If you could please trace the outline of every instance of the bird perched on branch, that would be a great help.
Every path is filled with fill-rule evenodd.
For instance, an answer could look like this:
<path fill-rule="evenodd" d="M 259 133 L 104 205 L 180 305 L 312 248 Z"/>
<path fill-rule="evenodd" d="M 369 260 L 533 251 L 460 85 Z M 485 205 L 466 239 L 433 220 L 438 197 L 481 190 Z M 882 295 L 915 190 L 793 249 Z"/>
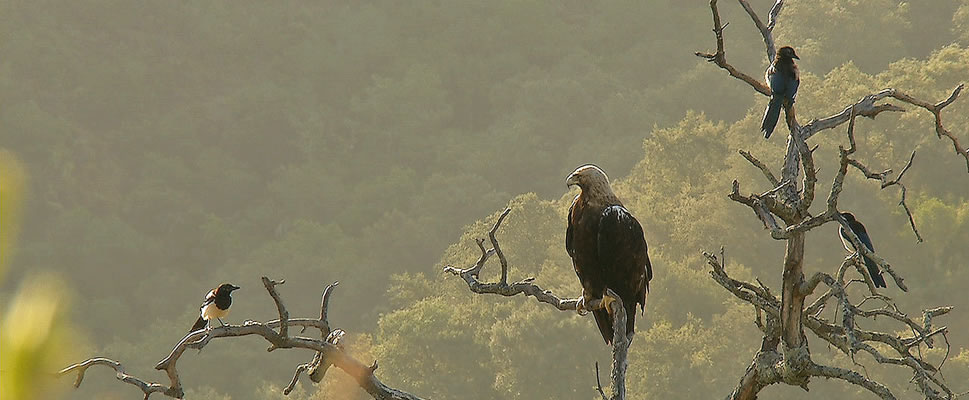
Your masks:
<path fill-rule="evenodd" d="M 615 300 L 604 294 L 607 288 L 612 289 L 621 299 L 627 316 L 626 335 L 631 338 L 634 331 L 635 311 L 637 303 L 643 311 L 652 275 L 651 265 L 647 253 L 647 245 L 641 225 L 624 207 L 612 190 L 607 176 L 599 167 L 590 164 L 579 167 L 566 178 L 567 186 L 578 186 L 581 191 L 574 199 L 569 210 L 566 238 L 566 248 L 573 261 L 573 266 L 584 290 L 576 311 L 583 312 L 587 303 L 601 297 L 607 308 L 591 311 L 603 338 L 608 345 L 613 339 L 612 315 L 608 304 Z"/>
<path fill-rule="evenodd" d="M 874 252 L 873 245 L 864 225 L 856 219 L 854 215 L 847 212 L 839 213 L 846 221 L 859 240 L 869 251 Z M 875 286 L 883 288 L 887 287 L 886 283 L 878 266 L 871 258 L 864 256 L 864 262 Z M 845 228 L 841 225 L 839 232 L 845 249 L 852 252 L 858 251 L 848 237 Z"/>
<path fill-rule="evenodd" d="M 766 139 L 770 137 L 776 126 L 782 105 L 790 115 L 799 84 L 799 72 L 797 66 L 793 60 L 799 58 L 792 47 L 784 46 L 778 50 L 773 61 L 765 74 L 765 79 L 771 90 L 771 97 L 763 118 L 761 129 Z"/>
<path fill-rule="evenodd" d="M 229 312 L 229 308 L 232 302 L 231 296 L 231 292 L 241 288 L 228 283 L 224 283 L 216 288 L 211 290 L 206 296 L 200 308 L 200 316 L 191 329 L 192 332 L 206 327 L 208 322 L 213 318 L 219 319 L 220 324 L 225 325 L 221 318 L 226 317 Z"/>

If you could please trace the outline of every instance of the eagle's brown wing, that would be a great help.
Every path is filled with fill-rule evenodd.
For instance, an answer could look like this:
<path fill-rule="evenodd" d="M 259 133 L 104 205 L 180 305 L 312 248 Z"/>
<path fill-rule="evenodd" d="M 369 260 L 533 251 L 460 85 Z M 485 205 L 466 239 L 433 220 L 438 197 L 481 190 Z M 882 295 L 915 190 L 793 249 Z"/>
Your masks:
<path fill-rule="evenodd" d="M 652 269 L 647 253 L 647 246 L 641 225 L 625 208 L 618 204 L 605 209 L 599 222 L 598 239 L 598 259 L 606 287 L 616 292 L 622 299 L 627 316 L 627 336 L 634 331 L 635 309 L 637 304 L 644 310 L 649 281 L 652 277 Z M 596 314 L 596 319 L 602 334 L 610 343 L 612 335 L 611 318 L 605 313 L 605 320 L 600 321 L 600 315 Z"/>

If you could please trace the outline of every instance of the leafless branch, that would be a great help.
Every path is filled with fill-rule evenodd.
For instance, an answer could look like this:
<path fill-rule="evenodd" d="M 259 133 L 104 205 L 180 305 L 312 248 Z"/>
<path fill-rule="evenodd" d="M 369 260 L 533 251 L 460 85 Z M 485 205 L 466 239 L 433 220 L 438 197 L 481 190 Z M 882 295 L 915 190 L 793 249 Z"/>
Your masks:
<path fill-rule="evenodd" d="M 916 226 L 913 215 L 906 202 L 907 188 L 900 181 L 903 176 L 913 164 L 915 155 L 915 151 L 914 149 L 906 165 L 895 179 L 887 183 L 883 182 L 881 187 L 883 189 L 889 186 L 896 185 L 900 187 L 900 199 L 899 204 L 906 213 L 913 231 L 919 243 L 924 242 Z"/>
<path fill-rule="evenodd" d="M 298 365 L 295 372 L 293 377 L 289 384 L 283 389 L 283 395 L 289 395 L 295 387 L 298 381 L 299 376 L 305 371 L 311 367 L 311 363 L 304 363 Z"/>
<path fill-rule="evenodd" d="M 914 149 L 909 160 L 895 179 L 891 180 L 888 178 L 893 171 L 890 169 L 877 173 L 873 172 L 866 166 L 862 163 L 854 159 L 843 158 L 843 161 L 859 170 L 866 178 L 880 181 L 880 188 L 884 189 L 891 186 L 899 186 L 900 190 L 900 200 L 898 204 L 903 208 L 908 218 L 911 227 L 919 243 L 923 242 L 923 239 L 918 231 L 913 215 L 906 202 L 907 188 L 900 181 L 902 177 L 913 164 L 915 155 Z"/>
<path fill-rule="evenodd" d="M 765 84 L 758 80 L 738 70 L 727 62 L 725 54 L 723 35 L 723 31 L 726 25 L 721 24 L 721 21 L 716 0 L 711 0 L 710 5 L 713 15 L 713 21 L 714 25 L 713 30 L 715 34 L 717 45 L 717 50 L 714 54 L 699 52 L 694 53 L 699 57 L 704 58 L 725 70 L 732 76 L 745 82 L 758 92 L 766 96 L 771 96 L 771 89 Z M 765 36 L 765 41 L 769 40 Z M 774 39 L 770 39 L 771 44 Z"/>
<path fill-rule="evenodd" d="M 924 108 L 933 114 L 935 118 L 935 127 L 937 135 L 940 139 L 944 136 L 950 139 L 956 153 L 962 156 L 966 159 L 967 167 L 967 171 L 969 171 L 969 151 L 961 145 L 957 138 L 943 126 L 941 116 L 941 111 L 956 100 L 961 91 L 964 87 L 964 84 L 959 84 L 951 93 L 947 98 L 934 104 L 931 104 L 925 101 L 917 99 L 899 91 L 894 91 L 891 96 L 904 102 Z"/>
<path fill-rule="evenodd" d="M 894 400 L 895 396 L 890 391 L 887 387 L 877 382 L 873 381 L 854 371 L 836 367 L 818 365 L 812 363 L 811 367 L 807 371 L 814 376 L 839 379 L 863 387 L 883 399 L 890 400 Z"/>
<path fill-rule="evenodd" d="M 325 329 L 320 329 L 328 334 L 330 330 L 328 320 L 328 310 L 330 298 L 334 289 L 339 285 L 338 280 L 329 285 L 325 288 L 322 295 L 320 320 L 322 324 Z"/>
<path fill-rule="evenodd" d="M 443 271 L 462 278 L 474 294 L 493 294 L 510 297 L 520 294 L 534 297 L 538 302 L 549 304 L 561 311 L 576 311 L 581 298 L 567 299 L 561 298 L 533 283 L 534 278 L 530 277 L 511 284 L 507 284 L 507 261 L 498 246 L 498 241 L 495 233 L 512 209 L 508 208 L 499 215 L 495 224 L 488 233 L 492 246 L 491 250 L 484 247 L 484 239 L 477 239 L 476 243 L 481 253 L 477 261 L 466 269 L 460 269 L 450 265 L 444 267 Z M 625 335 L 626 317 L 625 310 L 618 295 L 610 289 L 606 289 L 606 294 L 616 300 L 609 305 L 613 318 L 613 326 L 614 332 L 612 344 L 613 362 L 611 377 L 612 400 L 620 400 L 625 398 L 625 372 L 628 365 L 627 357 L 630 338 Z M 502 271 L 501 281 L 493 283 L 482 283 L 478 279 L 481 270 L 491 255 L 498 255 Z M 585 310 L 603 309 L 607 305 L 600 299 L 593 299 L 584 305 Z M 597 390 L 605 397 L 600 385 Z M 598 365 L 597 370 L 597 382 L 598 380 Z"/>
<path fill-rule="evenodd" d="M 804 141 L 800 140 L 800 136 L 792 136 L 792 139 L 797 140 L 797 145 L 804 171 L 803 188 L 804 186 L 803 197 L 799 200 L 798 214 L 804 215 L 808 215 L 810 206 L 812 205 L 814 200 L 817 180 L 817 170 L 814 165 L 813 150 L 809 149 Z"/>
<path fill-rule="evenodd" d="M 201 349 L 213 339 L 256 335 L 264 338 L 270 345 L 269 350 L 284 348 L 299 348 L 313 350 L 324 360 L 315 365 L 332 365 L 338 367 L 355 379 L 360 387 L 376 399 L 411 400 L 420 400 L 417 396 L 386 386 L 374 374 L 376 361 L 370 367 L 355 359 L 346 352 L 340 342 L 345 332 L 339 329 L 330 331 L 326 317 L 329 295 L 336 284 L 329 285 L 324 292 L 321 308 L 321 317 L 317 319 L 298 318 L 291 319 L 275 287 L 282 283 L 263 277 L 262 280 L 279 311 L 280 319 L 264 322 L 246 321 L 241 325 L 228 325 L 193 331 L 183 337 L 167 356 L 156 365 L 156 369 L 165 371 L 169 377 L 171 384 L 151 383 L 126 374 L 118 361 L 102 358 L 92 358 L 59 371 L 60 376 L 76 371 L 78 376 L 75 382 L 75 387 L 79 386 L 87 368 L 94 365 L 104 365 L 114 369 L 118 374 L 118 379 L 141 389 L 147 399 L 152 393 L 159 393 L 172 398 L 183 398 L 184 394 L 175 364 L 187 348 Z M 323 340 L 288 335 L 288 326 L 297 326 L 315 328 L 328 333 Z M 308 370 L 312 371 L 314 364 L 310 363 L 298 367 L 293 379 L 283 392 L 287 394 L 292 390 L 300 374 Z"/>
<path fill-rule="evenodd" d="M 772 32 L 776 24 L 776 19 L 783 6 L 783 0 L 776 0 L 769 13 L 768 25 L 764 25 L 751 6 L 746 0 L 738 0 L 741 5 L 750 17 L 761 34 L 764 40 L 767 53 L 767 59 L 769 63 L 774 57 L 776 53 Z"/>
<path fill-rule="evenodd" d="M 596 389 L 598 393 L 599 393 L 602 400 L 609 400 L 608 396 L 605 393 L 601 385 L 598 362 L 595 362 L 596 384 L 597 384 Z"/>
<path fill-rule="evenodd" d="M 854 116 L 862 116 L 874 119 L 879 114 L 886 111 L 895 112 L 904 112 L 905 109 L 889 103 L 879 104 L 875 103 L 892 95 L 896 89 L 885 89 L 876 93 L 865 96 L 857 102 L 846 107 L 839 113 L 824 118 L 812 120 L 807 124 L 798 128 L 804 141 L 821 131 L 834 128 L 850 120 Z"/>
<path fill-rule="evenodd" d="M 879 180 L 882 188 L 897 185 L 901 188 L 902 206 L 917 237 L 922 240 L 905 200 L 906 189 L 900 180 L 914 161 L 914 151 L 905 167 L 893 181 L 889 179 L 892 171 L 875 172 L 851 156 L 857 149 L 854 133 L 856 116 L 874 118 L 882 112 L 903 112 L 904 108 L 885 101 L 890 98 L 926 109 L 935 116 L 937 136 L 949 138 L 958 154 L 966 158 L 969 168 L 969 155 L 956 138 L 941 123 L 941 110 L 956 100 L 963 86 L 959 84 L 946 99 L 934 104 L 910 96 L 891 87 L 866 96 L 835 114 L 800 125 L 793 112 L 788 114 L 789 137 L 779 180 L 768 167 L 745 151 L 740 154 L 761 171 L 774 188 L 761 194 L 741 195 L 736 179 L 727 197 L 750 208 L 775 240 L 786 240 L 781 299 L 776 298 L 763 284 L 759 286 L 729 278 L 721 261 L 709 253 L 705 253 L 713 279 L 739 299 L 753 305 L 757 311 L 757 324 L 765 334 L 762 347 L 732 393 L 729 399 L 753 399 L 762 388 L 780 382 L 806 388 L 810 378 L 817 376 L 839 379 L 863 387 L 884 399 L 895 398 L 886 387 L 851 370 L 817 365 L 811 360 L 804 336 L 805 328 L 848 355 L 856 366 L 855 352 L 869 353 L 877 362 L 910 367 L 915 374 L 913 380 L 927 399 L 942 398 L 940 391 L 951 398 L 952 392 L 933 375 L 938 369 L 910 351 L 923 345 L 932 346 L 932 336 L 945 335 L 946 328 L 931 329 L 931 316 L 944 314 L 952 307 L 943 307 L 932 313 L 924 313 L 922 325 L 917 323 L 900 311 L 888 297 L 878 293 L 860 256 L 874 260 L 882 270 L 888 272 L 903 291 L 908 291 L 901 278 L 887 262 L 862 245 L 839 213 L 838 202 L 849 166 L 858 170 L 868 178 Z M 837 279 L 819 271 L 805 281 L 803 270 L 806 232 L 832 221 L 839 221 L 859 254 L 848 257 L 838 270 Z M 817 178 L 812 149 L 805 142 L 819 132 L 847 123 L 849 148 L 840 147 L 840 165 L 832 181 L 826 209 L 818 215 L 811 215 L 809 209 L 815 197 Z M 717 50 L 714 54 L 696 53 L 749 85 L 759 93 L 770 96 L 770 89 L 764 84 L 737 70 L 727 62 L 724 49 L 723 28 L 716 0 L 710 0 Z M 783 3 L 775 0 L 766 26 L 746 0 L 737 0 L 763 37 L 769 62 L 776 50 L 772 34 Z M 856 323 L 857 319 L 887 317 L 910 328 L 914 336 L 901 338 L 896 335 L 863 330 Z M 856 305 L 850 301 L 844 276 L 849 265 L 855 266 L 871 294 Z M 833 299 L 836 311 L 841 309 L 841 320 L 836 323 L 821 318 L 821 311 Z M 829 288 L 806 308 L 805 299 L 823 282 Z M 870 342 L 878 342 L 891 348 L 897 355 L 885 356 Z M 876 309 L 860 308 L 870 299 L 879 299 L 886 305 Z M 803 191 L 799 191 L 796 184 L 802 166 L 804 170 Z M 761 323 L 761 314 L 766 315 L 767 323 Z"/>
<path fill-rule="evenodd" d="M 117 379 L 121 381 L 138 387 L 144 394 L 144 398 L 148 399 L 151 394 L 158 392 L 174 398 L 182 397 L 183 395 L 180 390 L 175 392 L 171 387 L 156 383 L 149 383 L 136 377 L 127 374 L 120 362 L 105 358 L 98 357 L 89 359 L 84 361 L 67 367 L 59 371 L 57 375 L 65 375 L 76 371 L 77 376 L 73 384 L 75 388 L 79 387 L 85 375 L 86 370 L 91 366 L 102 365 L 109 367 L 115 370 Z"/>
<path fill-rule="evenodd" d="M 546 290 L 533 283 L 534 278 L 530 277 L 511 284 L 505 282 L 483 283 L 477 279 L 483 266 L 492 255 L 499 254 L 495 248 L 487 249 L 483 246 L 484 239 L 477 239 L 476 242 L 481 252 L 479 259 L 470 267 L 466 269 L 459 269 L 449 265 L 444 267 L 443 271 L 460 277 L 465 280 L 472 292 L 480 294 L 494 294 L 511 297 L 520 294 L 535 297 L 538 302 L 549 304 L 562 311 L 575 311 L 580 298 L 565 299 L 555 296 L 550 290 Z M 509 207 L 500 215 L 493 228 L 489 231 L 489 235 L 492 239 L 492 244 L 496 243 L 497 239 L 493 234 L 497 229 L 511 210 Z M 507 261 L 500 262 L 504 270 L 507 274 Z M 503 260 L 503 255 L 498 257 Z"/>
<path fill-rule="evenodd" d="M 498 256 L 501 267 L 501 274 L 500 283 L 504 284 L 507 283 L 508 267 L 507 260 L 501 250 L 496 237 L 496 233 L 498 228 L 506 216 L 510 213 L 511 209 L 506 207 L 506 210 L 500 215 L 493 228 L 488 233 L 494 253 Z"/>
<path fill-rule="evenodd" d="M 727 197 L 734 201 L 746 205 L 752 209 L 758 218 L 771 233 L 771 235 L 774 239 L 781 240 L 788 238 L 787 233 L 780 227 L 773 215 L 778 215 L 783 219 L 794 212 L 781 203 L 775 200 L 774 195 L 779 191 L 788 186 L 790 182 L 786 181 L 781 183 L 773 189 L 761 195 L 755 195 L 745 196 L 739 193 L 739 182 L 734 180 L 732 186 L 732 191 Z"/>
<path fill-rule="evenodd" d="M 779 185 L 779 181 L 765 164 L 756 158 L 750 153 L 744 150 L 739 150 L 739 153 L 748 161 L 756 167 L 761 170 L 767 180 L 775 187 Z"/>
<path fill-rule="evenodd" d="M 306 370 L 312 382 L 317 383 L 321 382 L 326 372 L 331 364 L 322 352 L 316 352 L 312 360 L 308 363 L 298 365 L 291 383 L 284 390 L 284 394 L 287 395 L 292 391 L 296 384 L 301 373 Z M 328 320 L 328 311 L 329 301 L 334 289 L 340 282 L 334 282 L 325 288 L 322 295 L 320 316 L 319 320 L 321 325 L 320 327 L 321 337 L 325 342 L 338 345 L 344 334 L 342 330 L 331 331 Z M 330 335 L 336 331 L 337 335 Z M 305 331 L 305 325 L 301 333 Z"/>
<path fill-rule="evenodd" d="M 945 137 L 949 138 L 956 153 L 965 158 L 969 171 L 969 151 L 961 145 L 957 137 L 944 127 L 941 118 L 941 111 L 956 100 L 965 85 L 959 84 L 947 98 L 934 104 L 911 96 L 894 88 L 889 88 L 864 97 L 856 103 L 848 106 L 840 113 L 823 118 L 814 120 L 801 127 L 793 116 L 789 116 L 789 126 L 794 134 L 796 130 L 800 135 L 793 135 L 788 147 L 782 179 L 793 179 L 797 174 L 797 165 L 804 151 L 797 151 L 798 140 L 792 140 L 799 136 L 802 142 L 823 130 L 830 129 L 850 120 L 852 125 L 848 130 L 851 143 L 849 154 L 855 151 L 854 137 L 851 133 L 856 115 L 872 118 L 885 111 L 903 112 L 905 109 L 890 103 L 877 103 L 888 97 L 926 109 L 935 117 L 936 133 L 939 138 Z M 697 56 L 704 58 L 725 70 L 732 76 L 745 82 L 758 92 L 767 96 L 771 94 L 770 88 L 765 84 L 738 70 L 726 61 L 723 33 L 726 24 L 721 23 L 717 0 L 711 0 L 710 4 L 713 20 L 717 49 L 715 53 L 695 52 Z M 738 0 L 764 39 L 768 63 L 775 55 L 775 46 L 772 33 L 783 5 L 783 0 L 776 0 L 770 10 L 768 24 L 764 24 L 747 0 Z M 809 172 L 806 167 L 806 184 L 812 184 L 809 195 L 805 197 L 806 201 L 799 208 L 806 210 L 813 198 L 814 168 Z M 747 152 L 742 152 L 745 158 L 763 171 L 774 186 L 778 185 L 766 165 L 758 165 Z M 906 210 L 917 236 L 921 240 L 907 206 L 903 201 L 902 205 Z"/>
<path fill-rule="evenodd" d="M 926 109 L 935 116 L 936 133 L 939 138 L 946 137 L 950 140 L 956 153 L 965 158 L 969 172 L 969 151 L 961 145 L 957 137 L 945 128 L 942 122 L 941 111 L 956 100 L 964 86 L 960 83 L 947 98 L 934 104 L 913 97 L 896 89 L 889 88 L 867 96 L 854 104 L 848 106 L 840 113 L 820 119 L 813 120 L 804 126 L 800 126 L 795 119 L 789 125 L 800 130 L 801 138 L 805 141 L 820 131 L 833 128 L 847 121 L 853 114 L 872 118 L 885 111 L 901 112 L 906 110 L 891 103 L 875 104 L 887 96 Z M 716 0 L 711 0 L 710 4 L 713 18 L 717 49 L 715 53 L 695 52 L 697 56 L 704 58 L 725 70 L 732 76 L 745 82 L 758 92 L 766 96 L 771 94 L 770 88 L 764 83 L 738 70 L 726 61 L 723 33 L 726 24 L 722 24 Z M 765 46 L 769 63 L 775 53 L 775 48 L 772 32 L 783 5 L 783 0 L 777 0 L 771 8 L 767 26 L 763 23 L 746 0 L 738 0 L 764 39 Z"/>
<path fill-rule="evenodd" d="M 822 130 L 834 128 L 850 120 L 852 124 L 849 128 L 849 135 L 850 143 L 849 154 L 854 152 L 855 148 L 853 133 L 853 121 L 855 115 L 873 118 L 884 111 L 905 112 L 904 108 L 889 103 L 875 104 L 879 101 L 889 97 L 920 107 L 924 108 L 933 114 L 935 118 L 937 137 L 948 137 L 953 145 L 955 152 L 965 158 L 969 170 L 969 153 L 960 143 L 958 139 L 942 125 L 941 114 L 942 109 L 955 101 L 965 85 L 960 83 L 952 92 L 948 98 L 934 104 L 913 97 L 893 88 L 884 89 L 874 94 L 866 96 L 857 102 L 847 107 L 840 113 L 820 119 L 813 120 L 799 129 L 802 137 L 806 140 Z"/>
<path fill-rule="evenodd" d="M 279 335 L 283 337 L 288 337 L 288 324 L 289 314 L 282 302 L 282 300 L 275 288 L 276 285 L 285 284 L 285 280 L 275 281 L 266 277 L 262 277 L 261 280 L 272 298 L 277 308 L 280 323 L 279 326 Z M 275 348 L 270 347 L 269 351 L 271 351 Z"/>
<path fill-rule="evenodd" d="M 711 275 L 715 281 L 732 293 L 738 298 L 752 304 L 758 309 L 765 311 L 770 316 L 774 318 L 779 318 L 780 300 L 763 288 L 746 282 L 733 279 L 726 272 L 721 262 L 715 255 L 704 252 L 703 254 L 709 264 L 712 268 Z"/>
<path fill-rule="evenodd" d="M 622 400 L 626 398 L 625 376 L 628 365 L 627 353 L 631 338 L 626 335 L 626 329 L 627 317 L 621 298 L 611 289 L 606 288 L 606 295 L 614 299 L 613 303 L 609 304 L 611 313 L 613 318 L 613 345 L 612 349 L 613 361 L 611 376 L 612 386 L 612 395 L 611 400 Z"/>
<path fill-rule="evenodd" d="M 949 393 L 947 386 L 932 375 L 939 369 L 928 363 L 920 356 L 911 354 L 911 350 L 922 344 L 929 344 L 933 336 L 944 335 L 947 331 L 946 326 L 932 329 L 931 320 L 952 310 L 951 306 L 923 310 L 923 321 L 918 323 L 900 311 L 893 305 L 871 310 L 864 310 L 849 301 L 844 280 L 844 271 L 849 264 L 847 260 L 839 270 L 837 278 L 818 272 L 797 289 L 804 294 L 812 293 L 819 283 L 825 283 L 830 289 L 805 310 L 806 319 L 804 325 L 817 336 L 853 358 L 854 353 L 861 351 L 868 353 L 879 363 L 908 366 L 916 372 L 915 382 L 923 393 L 941 392 Z M 803 365 L 793 362 L 797 369 L 791 369 L 790 350 L 779 351 L 775 348 L 779 342 L 779 331 L 775 328 L 764 328 L 764 343 L 735 389 L 728 398 L 733 399 L 750 399 L 764 387 L 780 382 L 803 387 L 811 377 L 837 378 L 861 386 L 882 398 L 894 399 L 894 395 L 883 385 L 853 371 L 818 365 L 810 361 L 808 353 Z M 769 324 L 780 316 L 781 302 L 763 287 L 729 277 L 719 258 L 709 253 L 704 253 L 715 281 L 740 299 L 754 305 L 758 310 L 766 313 Z M 901 338 L 896 335 L 863 330 L 854 322 L 860 318 L 873 318 L 877 316 L 891 318 L 911 328 L 914 336 Z M 817 312 L 832 298 L 836 299 L 842 318 L 837 323 L 818 317 Z M 887 357 L 868 342 L 882 343 L 897 353 L 896 357 Z M 945 398 L 928 396 L 929 399 Z"/>

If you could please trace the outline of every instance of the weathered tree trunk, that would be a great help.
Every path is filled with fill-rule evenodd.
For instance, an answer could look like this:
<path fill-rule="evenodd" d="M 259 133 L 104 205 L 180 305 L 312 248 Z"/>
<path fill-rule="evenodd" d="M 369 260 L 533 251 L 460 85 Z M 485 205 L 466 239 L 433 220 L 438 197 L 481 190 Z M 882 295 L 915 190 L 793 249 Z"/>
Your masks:
<path fill-rule="evenodd" d="M 762 162 L 744 149 L 739 153 L 763 173 L 770 185 L 769 190 L 746 195 L 740 193 L 739 182 L 735 180 L 728 198 L 749 207 L 768 231 L 773 240 L 786 240 L 780 300 L 760 281 L 755 284 L 730 278 L 724 270 L 724 258 L 705 252 L 714 279 L 737 297 L 753 305 L 757 311 L 757 323 L 764 334 L 763 345 L 727 399 L 756 399 L 759 391 L 772 384 L 781 383 L 806 388 L 811 377 L 835 378 L 864 388 L 884 400 L 896 399 L 887 386 L 853 370 L 816 364 L 812 360 L 804 329 L 810 330 L 819 339 L 836 348 L 852 359 L 858 351 L 870 354 L 878 363 L 909 366 L 914 374 L 912 380 L 927 400 L 953 399 L 955 395 L 936 375 L 940 367 L 928 363 L 921 352 L 912 354 L 913 346 L 932 346 L 931 336 L 946 334 L 948 328 L 931 326 L 927 319 L 920 324 L 903 314 L 890 298 L 876 289 L 860 259 L 864 257 L 875 260 L 881 270 L 889 274 L 902 291 L 908 291 L 901 278 L 888 264 L 858 241 L 853 232 L 846 234 L 859 253 L 845 259 L 835 277 L 817 270 L 806 281 L 803 270 L 806 232 L 830 222 L 836 222 L 847 228 L 838 208 L 838 201 L 849 165 L 855 168 L 867 178 L 880 181 L 882 189 L 896 184 L 901 190 L 901 204 L 916 236 L 921 241 L 913 216 L 905 201 L 905 186 L 899 181 L 914 161 L 914 151 L 908 163 L 894 179 L 888 179 L 892 171 L 874 172 L 858 160 L 849 157 L 857 150 L 853 131 L 855 117 L 860 116 L 874 118 L 882 112 L 900 112 L 906 109 L 885 101 L 888 97 L 925 109 L 935 116 L 937 137 L 949 139 L 959 155 L 965 158 L 969 169 L 969 154 L 953 134 L 942 126 L 940 111 L 956 100 L 963 87 L 960 83 L 945 100 L 935 103 L 917 99 L 893 88 L 881 90 L 845 107 L 840 113 L 813 120 L 804 126 L 798 124 L 793 107 L 786 115 L 789 135 L 780 179 Z M 840 164 L 831 187 L 826 210 L 815 216 L 809 211 L 816 195 L 817 175 L 812 149 L 806 141 L 819 132 L 836 127 L 848 122 L 847 137 L 849 148 L 840 147 Z M 772 94 L 767 85 L 738 70 L 727 62 L 723 36 L 725 25 L 721 21 L 716 0 L 710 0 L 717 48 L 715 53 L 695 53 L 767 97 Z M 785 0 L 774 0 L 767 23 L 763 23 L 747 0 L 738 0 L 764 38 L 769 63 L 774 56 L 775 48 L 772 32 Z M 903 338 L 894 333 L 860 331 L 853 322 L 857 318 L 873 318 L 879 315 L 886 315 L 912 330 L 912 336 Z M 845 272 L 853 264 L 867 284 L 870 295 L 857 304 L 849 299 L 848 285 L 856 280 L 845 282 Z M 842 317 L 838 322 L 818 316 L 831 300 Z M 805 299 L 822 283 L 829 288 L 805 308 Z M 923 311 L 924 315 L 943 315 L 953 307 L 937 307 Z M 885 304 L 877 309 L 861 309 L 868 299 L 877 299 Z M 898 357 L 883 355 L 883 348 L 891 348 Z M 880 343 L 882 348 L 871 346 L 872 342 Z"/>
<path fill-rule="evenodd" d="M 781 311 L 782 335 L 784 346 L 788 348 L 797 348 L 801 346 L 804 339 L 802 318 L 805 295 L 798 290 L 804 280 L 803 267 L 804 243 L 804 233 L 797 233 L 788 239 L 784 263 L 782 305 Z"/>

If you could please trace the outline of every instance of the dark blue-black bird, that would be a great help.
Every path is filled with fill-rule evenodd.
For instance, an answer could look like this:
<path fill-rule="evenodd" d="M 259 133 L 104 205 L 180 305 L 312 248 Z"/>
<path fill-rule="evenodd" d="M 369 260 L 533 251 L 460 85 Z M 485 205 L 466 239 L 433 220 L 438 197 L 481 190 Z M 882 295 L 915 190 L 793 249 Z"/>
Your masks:
<path fill-rule="evenodd" d="M 206 327 L 212 318 L 216 318 L 224 326 L 222 318 L 227 316 L 229 312 L 229 308 L 232 302 L 231 296 L 231 292 L 241 288 L 228 283 L 224 283 L 216 288 L 211 290 L 206 296 L 200 308 L 200 315 L 190 331 L 195 331 Z"/>
<path fill-rule="evenodd" d="M 773 61 L 765 74 L 765 79 L 772 91 L 771 97 L 763 118 L 761 129 L 766 139 L 770 137 L 777 124 L 782 105 L 789 114 L 795 100 L 799 84 L 799 72 L 797 66 L 793 60 L 799 58 L 792 47 L 784 46 L 778 50 Z"/>
<path fill-rule="evenodd" d="M 853 214 L 845 212 L 840 214 L 848 223 L 849 226 L 858 238 L 870 251 L 874 252 L 873 246 L 865 227 L 862 223 L 856 220 Z M 887 288 L 886 283 L 876 263 L 865 255 L 864 261 L 874 284 L 876 287 Z M 841 238 L 846 250 L 853 252 L 857 251 L 851 241 L 849 240 L 844 227 L 842 225 L 839 230 Z"/>

